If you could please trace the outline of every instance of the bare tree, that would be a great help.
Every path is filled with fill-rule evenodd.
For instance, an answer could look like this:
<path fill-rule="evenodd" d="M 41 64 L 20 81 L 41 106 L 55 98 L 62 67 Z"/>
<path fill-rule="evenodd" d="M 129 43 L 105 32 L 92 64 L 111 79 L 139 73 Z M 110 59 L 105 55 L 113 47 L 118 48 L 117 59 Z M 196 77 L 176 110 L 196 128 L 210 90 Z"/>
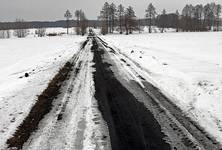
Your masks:
<path fill-rule="evenodd" d="M 205 25 L 208 27 L 208 31 L 209 29 L 210 31 L 215 24 L 216 16 L 216 4 L 214 3 L 210 3 L 209 5 L 209 3 L 205 5 L 204 8 L 204 21 Z"/>
<path fill-rule="evenodd" d="M 69 19 L 72 18 L 72 15 L 69 10 L 67 10 L 64 15 L 64 16 L 66 19 L 67 33 L 68 35 L 69 33 Z"/>
<path fill-rule="evenodd" d="M 76 9 L 75 14 L 77 25 L 75 29 L 77 35 L 81 34 L 80 33 L 80 18 L 81 10 L 77 10 Z"/>
<path fill-rule="evenodd" d="M 86 18 L 85 14 L 81 9 L 80 14 L 80 23 L 81 35 L 85 35 L 86 34 L 86 30 L 88 26 L 88 22 Z"/>
<path fill-rule="evenodd" d="M 128 18 L 127 22 L 128 22 L 129 33 L 132 34 L 133 30 L 135 30 L 137 28 L 136 17 L 135 12 L 133 8 L 134 7 L 129 6 L 126 10 L 127 20 Z"/>
<path fill-rule="evenodd" d="M 184 23 L 182 24 L 183 26 L 182 25 L 183 30 L 188 31 L 188 20 L 190 16 L 189 14 L 190 8 L 189 10 L 189 5 L 187 5 L 183 8 L 182 13 Z"/>
<path fill-rule="evenodd" d="M 6 30 L 6 38 L 10 38 L 11 34 L 10 35 L 10 30 Z"/>
<path fill-rule="evenodd" d="M 127 11 L 125 11 L 124 18 L 124 23 L 126 34 L 127 36 L 129 34 L 129 30 L 128 25 L 129 15 L 128 17 Z"/>
<path fill-rule="evenodd" d="M 161 33 L 163 33 L 165 28 L 166 28 L 167 18 L 166 10 L 164 8 L 161 15 L 160 15 L 158 20 L 160 21 L 158 23 L 161 29 Z"/>
<path fill-rule="evenodd" d="M 156 14 L 156 10 L 152 3 L 151 2 L 148 6 L 148 8 L 146 10 L 146 17 L 148 20 L 149 29 L 149 33 L 153 32 L 152 31 L 151 27 L 152 25 L 152 21 L 154 20 L 157 13 Z"/>
<path fill-rule="evenodd" d="M 126 8 L 125 13 L 125 17 L 124 19 L 125 23 L 124 21 L 125 25 L 126 35 L 131 34 L 132 34 L 133 30 L 135 30 L 137 27 L 136 28 L 137 24 L 136 17 L 133 7 L 129 6 L 130 7 Z"/>
<path fill-rule="evenodd" d="M 175 19 L 176 23 L 175 21 L 176 27 L 176 32 L 179 32 L 179 18 L 180 14 L 178 10 L 177 9 L 175 13 L 176 17 L 176 21 Z"/>
<path fill-rule="evenodd" d="M 138 25 L 138 29 L 139 33 L 141 33 L 141 29 L 142 31 L 141 26 L 141 19 L 139 17 L 137 21 Z"/>
<path fill-rule="evenodd" d="M 100 16 L 98 18 L 101 22 L 102 23 L 101 28 L 102 26 L 101 30 L 102 34 L 107 34 L 109 30 L 110 24 L 110 16 L 109 18 L 110 14 L 109 9 L 110 6 L 108 2 L 104 2 L 106 3 L 104 4 L 101 11 L 100 12 Z"/>
<path fill-rule="evenodd" d="M 113 33 L 116 23 L 115 22 L 117 19 L 117 9 L 115 4 L 113 3 L 111 3 L 109 7 L 110 22 L 110 33 Z"/>
<path fill-rule="evenodd" d="M 195 26 L 194 25 L 192 18 L 194 17 L 195 9 L 193 5 L 187 5 L 183 8 L 182 13 L 182 15 L 183 17 L 181 22 L 184 22 L 180 24 L 183 25 L 180 27 L 182 27 L 184 31 L 193 31 Z"/>
<path fill-rule="evenodd" d="M 213 28 L 214 31 L 218 30 L 214 28 L 217 26 L 217 20 L 216 15 L 217 7 L 216 3 L 212 2 L 214 3 L 210 3 L 210 7 L 211 13 L 210 12 L 211 16 L 210 14 L 211 19 L 210 17 L 211 24 Z"/>
<path fill-rule="evenodd" d="M 207 3 L 204 7 L 204 21 L 203 22 L 205 26 L 208 26 L 209 24 L 209 19 L 210 9 L 210 5 L 208 4 Z"/>
<path fill-rule="evenodd" d="M 8 30 L 0 30 L 0 39 L 3 39 L 10 38 L 10 31 Z"/>
<path fill-rule="evenodd" d="M 203 28 L 202 23 L 203 9 L 204 11 L 203 6 L 204 5 L 199 4 L 201 5 L 196 5 L 194 8 L 194 18 L 195 30 L 198 31 L 202 30 L 202 26 Z"/>
<path fill-rule="evenodd" d="M 27 36 L 29 31 L 27 28 L 28 28 L 27 25 L 23 19 L 16 19 L 15 24 L 16 29 L 14 31 L 14 35 L 18 37 L 19 38 L 23 38 Z"/>
<path fill-rule="evenodd" d="M 46 35 L 46 29 L 44 28 L 39 28 L 34 32 L 39 36 L 37 37 L 42 37 Z"/>
<path fill-rule="evenodd" d="M 123 28 L 124 16 L 124 8 L 122 4 L 121 3 L 118 7 L 118 12 L 117 10 L 118 14 L 119 24 L 120 34 L 124 33 L 123 32 Z"/>
<path fill-rule="evenodd" d="M 216 6 L 216 14 L 215 12 L 216 16 L 216 19 L 217 31 L 219 31 L 220 19 L 221 9 L 221 5 L 219 4 L 217 5 Z"/>

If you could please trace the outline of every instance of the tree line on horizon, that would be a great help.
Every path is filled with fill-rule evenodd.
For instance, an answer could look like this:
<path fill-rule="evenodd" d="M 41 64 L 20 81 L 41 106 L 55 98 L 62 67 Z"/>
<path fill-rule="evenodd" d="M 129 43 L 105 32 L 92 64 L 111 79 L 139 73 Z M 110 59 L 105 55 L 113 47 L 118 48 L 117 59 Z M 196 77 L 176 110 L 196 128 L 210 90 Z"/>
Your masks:
<path fill-rule="evenodd" d="M 0 39 L 6 38 L 10 38 L 11 34 L 10 33 L 10 29 L 13 29 L 13 35 L 19 38 L 21 38 L 26 37 L 29 33 L 29 28 L 35 28 L 33 27 L 32 26 L 32 22 L 27 22 L 23 19 L 22 18 L 18 18 L 12 23 L 6 23 L 0 24 Z M 71 27 L 75 27 L 74 29 L 77 35 L 84 35 L 87 33 L 88 21 L 83 10 L 79 9 L 81 10 L 76 10 L 74 13 L 75 20 L 76 22 L 76 26 L 72 25 L 73 23 L 74 22 L 70 22 L 70 18 L 74 17 L 73 16 L 69 10 L 66 10 L 64 16 L 66 19 L 66 23 L 65 27 L 67 28 L 67 34 L 69 34 L 69 28 Z M 38 25 L 38 27 L 36 27 L 35 34 L 39 37 L 47 36 L 46 35 L 46 27 L 42 25 Z M 56 33 L 51 33 L 47 35 L 50 36 L 56 36 Z"/>
<path fill-rule="evenodd" d="M 113 3 L 109 4 L 108 2 L 105 2 L 98 18 L 101 22 L 101 33 L 105 35 L 105 34 L 112 33 L 116 30 L 121 34 L 125 33 L 126 34 L 132 34 L 133 31 L 141 31 L 141 24 L 142 20 L 145 20 L 145 24 L 148 28 L 149 33 L 153 32 L 152 31 L 152 26 L 158 26 L 163 33 L 165 28 L 174 28 L 177 32 L 181 31 L 185 32 L 192 31 L 206 31 L 210 30 L 219 31 L 219 27 L 221 26 L 221 20 L 220 16 L 221 12 L 221 5 L 214 3 L 209 3 L 205 5 L 200 4 L 196 5 L 186 5 L 183 9 L 181 13 L 177 10 L 173 13 L 167 13 L 164 8 L 161 14 L 157 13 L 156 9 L 152 3 L 150 3 L 145 11 L 145 19 L 141 19 L 137 17 L 134 10 L 132 6 L 126 8 L 121 4 L 117 6 Z"/>
<path fill-rule="evenodd" d="M 128 8 L 124 8 L 122 4 L 120 4 L 117 8 L 116 5 L 113 3 L 110 4 L 107 2 L 106 1 L 102 9 L 98 18 L 98 20 L 101 20 L 101 32 L 102 34 L 113 33 L 116 26 L 118 25 L 120 34 L 122 34 L 124 30 L 126 33 L 127 34 L 131 34 L 136 27 L 137 27 L 136 23 L 136 16 L 133 7 L 129 6 Z"/>
<path fill-rule="evenodd" d="M 160 32 L 164 32 L 166 28 L 174 28 L 176 32 L 207 31 L 211 30 L 216 31 L 221 30 L 222 22 L 220 17 L 221 11 L 221 5 L 213 2 L 205 5 L 200 4 L 194 5 L 186 5 L 180 13 L 177 9 L 174 13 L 167 13 L 164 8 L 161 13 L 157 14 L 156 8 L 151 2 L 145 10 L 144 18 L 138 18 L 132 6 L 124 7 L 121 3 L 118 6 L 113 3 L 109 4 L 108 2 L 105 2 L 101 10 L 97 20 L 87 20 L 85 13 L 81 9 L 77 10 L 72 14 L 68 9 L 64 15 L 67 21 L 58 21 L 56 27 L 67 27 L 67 34 L 70 27 L 74 27 L 75 31 L 77 35 L 85 35 L 87 31 L 87 27 L 101 28 L 101 33 L 104 34 L 113 33 L 117 31 L 121 34 L 131 34 L 136 31 L 140 33 L 143 30 L 144 26 L 148 26 L 148 31 L 149 33 L 153 32 L 153 28 L 154 26 L 159 28 Z M 50 22 L 27 22 L 23 19 L 16 19 L 16 21 L 11 23 L 0 23 L 0 38 L 10 38 L 10 29 L 14 29 L 14 35 L 20 38 L 28 35 L 28 28 L 37 28 L 36 32 L 35 34 L 41 37 L 46 35 L 46 27 L 49 27 Z"/>

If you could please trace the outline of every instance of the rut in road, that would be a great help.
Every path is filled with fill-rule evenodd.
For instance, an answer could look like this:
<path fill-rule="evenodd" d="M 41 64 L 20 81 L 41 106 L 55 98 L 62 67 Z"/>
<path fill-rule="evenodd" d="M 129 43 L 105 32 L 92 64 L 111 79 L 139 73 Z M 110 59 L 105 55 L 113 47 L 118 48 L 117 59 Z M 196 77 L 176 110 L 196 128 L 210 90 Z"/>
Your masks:
<path fill-rule="evenodd" d="M 46 115 L 44 119 L 40 122 L 39 128 L 29 139 L 24 145 L 23 150 L 68 150 L 99 149 L 109 150 L 110 148 L 108 132 L 104 122 L 98 109 L 97 101 L 95 100 L 94 95 L 93 77 L 92 72 L 94 71 L 92 59 L 93 59 L 93 54 L 91 51 L 91 41 L 90 39 L 84 42 L 77 59 L 74 61 L 74 65 L 73 70 L 71 73 L 70 78 L 64 86 L 61 95 L 56 99 L 52 109 L 50 113 Z"/>
<path fill-rule="evenodd" d="M 120 83 L 115 77 L 113 73 L 110 68 L 111 65 L 107 63 L 102 60 L 104 52 L 104 49 L 98 47 L 96 39 L 93 39 L 93 45 L 92 50 L 94 53 L 94 59 L 96 71 L 94 74 L 94 78 L 95 86 L 96 91 L 95 96 L 98 101 L 99 105 L 99 109 L 101 110 L 102 114 L 108 125 L 112 148 L 116 150 L 167 150 L 171 149 L 169 144 L 164 140 L 164 136 L 159 125 L 153 116 L 142 103 L 141 103 Z"/>
<path fill-rule="evenodd" d="M 161 127 L 162 131 L 167 137 L 166 139 L 171 146 L 171 149 L 199 150 L 221 150 L 222 146 L 202 128 L 193 120 L 190 118 L 169 99 L 157 88 L 151 84 L 149 76 L 150 72 L 145 69 L 136 62 L 131 59 L 120 51 L 117 47 L 112 47 L 102 39 L 96 35 L 96 38 L 104 53 L 102 56 L 103 62 L 105 58 L 108 63 L 114 65 L 109 67 L 113 71 L 115 75 L 118 79 L 132 94 L 136 96 L 138 102 L 142 102 L 146 108 L 148 110 L 152 113 L 157 121 Z"/>
<path fill-rule="evenodd" d="M 28 150 L 71 149 L 80 150 L 84 149 L 107 150 L 164 150 L 175 149 L 196 150 L 205 149 L 214 150 L 219 149 L 217 143 L 215 144 L 197 129 L 190 120 L 183 116 L 182 112 L 173 105 L 167 99 L 160 91 L 145 80 L 144 76 L 138 73 L 126 57 L 119 57 L 116 51 L 95 35 L 89 37 L 82 45 L 80 51 L 73 57 L 72 61 L 65 66 L 65 70 L 61 71 L 58 75 L 59 80 L 47 88 L 40 97 L 45 98 L 33 107 L 26 119 L 20 126 L 13 137 L 8 140 L 9 148 Z M 141 80 L 139 81 L 130 76 L 130 72 Z M 129 76 L 124 79 L 124 75 Z M 140 82 L 144 85 L 142 88 Z M 128 70 L 123 66 L 127 66 Z M 189 132 L 196 132 L 194 134 Z"/>
<path fill-rule="evenodd" d="M 92 76 L 93 69 L 92 64 L 93 54 L 91 51 L 91 41 L 87 40 L 82 45 L 80 49 L 60 72 L 55 77 L 44 92 L 38 97 L 40 97 L 37 102 L 30 111 L 27 117 L 18 128 L 12 138 L 8 139 L 7 143 L 9 149 L 38 150 L 56 150 L 65 149 L 69 150 L 73 149 L 77 150 L 88 149 L 95 145 L 96 149 L 102 148 L 105 149 L 110 149 L 108 132 L 97 106 L 97 103 L 94 97 L 93 74 Z M 92 135 L 95 138 L 91 139 Z"/>
<path fill-rule="evenodd" d="M 23 145 L 37 128 L 39 123 L 44 117 L 47 113 L 49 113 L 52 107 L 53 100 L 59 95 L 59 91 L 61 87 L 61 83 L 65 81 L 68 77 L 70 71 L 73 65 L 69 62 L 67 62 L 63 68 L 62 67 L 56 76 L 55 76 L 49 84 L 47 88 L 47 89 L 44 90 L 42 94 L 38 96 L 38 99 L 36 103 L 32 108 L 29 114 L 28 115 L 11 138 L 7 140 L 7 143 L 9 148 L 20 149 L 24 146 Z"/>

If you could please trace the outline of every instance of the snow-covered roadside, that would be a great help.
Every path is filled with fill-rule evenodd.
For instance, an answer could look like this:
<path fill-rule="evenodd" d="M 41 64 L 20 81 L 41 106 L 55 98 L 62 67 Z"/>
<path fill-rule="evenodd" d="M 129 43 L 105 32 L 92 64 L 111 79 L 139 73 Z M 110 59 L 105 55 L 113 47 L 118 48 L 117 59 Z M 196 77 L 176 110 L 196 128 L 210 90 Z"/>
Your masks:
<path fill-rule="evenodd" d="M 94 63 L 92 62 L 93 58 L 93 54 L 91 51 L 91 40 L 85 46 L 84 50 L 79 51 L 71 62 L 74 61 L 73 71 L 70 72 L 70 77 L 61 88 L 61 94 L 54 100 L 52 110 L 40 121 L 38 130 L 30 136 L 28 141 L 24 144 L 23 149 L 26 150 L 30 150 L 67 149 L 84 150 L 103 149 L 107 150 L 110 149 L 109 141 L 108 136 L 108 130 L 102 117 L 98 109 L 97 101 L 94 97 L 95 88 L 94 90 L 93 72 L 96 70 L 93 67 Z"/>
<path fill-rule="evenodd" d="M 59 37 L 55 37 L 33 38 L 32 37 L 21 39 L 10 39 L 0 40 L 0 83 L 0 149 L 5 147 L 5 143 L 8 138 L 13 134 L 16 128 L 22 121 L 27 114 L 37 98 L 37 94 L 38 95 L 46 88 L 49 81 L 57 72 L 62 65 L 73 56 L 73 55 L 79 48 L 80 44 L 86 37 L 74 36 L 61 36 Z M 29 77 L 27 78 L 24 77 L 25 73 L 29 73 Z"/>
<path fill-rule="evenodd" d="M 118 49 L 132 59 L 140 64 L 145 69 L 149 76 L 151 82 L 153 82 L 158 87 L 190 116 L 196 120 L 209 132 L 216 137 L 218 141 L 222 141 L 222 112 L 221 114 L 222 104 L 221 100 L 222 98 L 222 50 L 221 52 L 222 44 L 222 32 L 213 33 L 206 32 L 208 33 L 181 33 L 149 34 L 141 34 L 125 36 L 126 35 L 114 35 L 102 36 L 110 45 L 117 49 Z"/>

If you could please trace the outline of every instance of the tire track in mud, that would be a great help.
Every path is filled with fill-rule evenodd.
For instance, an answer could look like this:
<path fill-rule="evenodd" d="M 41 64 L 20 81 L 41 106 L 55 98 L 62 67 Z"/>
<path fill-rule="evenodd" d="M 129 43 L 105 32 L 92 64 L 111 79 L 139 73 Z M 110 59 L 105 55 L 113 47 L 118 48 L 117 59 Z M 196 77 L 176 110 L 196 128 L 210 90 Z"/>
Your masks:
<path fill-rule="evenodd" d="M 160 124 L 165 128 L 166 128 L 164 132 L 168 132 L 168 136 L 174 134 L 172 135 L 176 135 L 178 142 L 172 141 L 170 142 L 174 143 L 171 148 L 176 148 L 183 149 L 186 147 L 188 147 L 184 149 L 192 149 L 199 150 L 197 149 L 217 150 L 221 150 L 221 145 L 213 138 L 202 128 L 194 121 L 190 118 L 185 115 L 182 110 L 161 93 L 161 91 L 150 83 L 145 80 L 134 68 L 135 67 L 140 68 L 138 69 L 144 70 L 140 65 L 132 60 L 127 56 L 123 54 L 118 50 L 116 51 L 112 48 L 104 41 L 101 38 L 97 37 L 104 47 L 108 50 L 110 49 L 111 55 L 118 55 L 120 63 L 129 68 L 140 80 L 143 85 L 144 86 L 138 85 L 143 91 L 147 93 L 147 95 L 151 101 L 149 105 L 151 111 Z M 173 140 L 175 138 L 169 137 Z M 149 70 L 147 74 L 150 74 Z M 180 146 L 182 143 L 182 147 Z M 134 67 L 130 66 L 133 65 Z M 147 72 L 147 70 L 144 71 Z"/>
<path fill-rule="evenodd" d="M 61 107 L 61 109 L 57 117 L 58 122 L 60 120 L 62 120 L 64 112 L 65 112 L 67 104 L 69 103 L 70 97 L 71 96 L 66 96 L 65 99 L 66 97 L 65 103 L 64 101 Z M 75 68 L 74 72 L 73 79 L 75 79 L 79 73 L 79 72 L 82 67 L 82 61 L 79 61 L 76 68 Z M 70 95 L 72 93 L 74 86 L 73 84 L 70 84 L 70 87 L 68 87 L 67 91 Z M 78 87 L 78 88 L 80 91 L 81 87 Z M 79 94 L 79 90 L 78 92 Z"/>
<path fill-rule="evenodd" d="M 90 36 L 86 41 L 82 43 L 81 49 L 73 57 L 59 72 L 54 78 L 44 92 L 40 95 L 36 104 L 34 105 L 29 114 L 12 137 L 7 142 L 9 149 L 22 149 L 24 143 L 28 141 L 32 133 L 37 130 L 41 120 L 51 111 L 52 107 L 56 114 L 49 116 L 53 122 L 49 126 L 45 136 L 46 141 L 53 145 L 57 141 L 59 147 L 67 148 L 82 149 L 85 147 L 84 142 L 84 136 L 88 121 L 85 117 L 88 108 L 83 104 L 77 107 L 81 103 L 81 98 L 87 99 L 90 96 L 84 97 L 84 91 L 88 89 L 83 86 L 87 84 L 90 63 L 88 59 L 89 52 L 85 49 L 87 44 L 87 50 L 92 41 L 91 52 L 94 54 L 93 59 L 95 71 L 93 75 L 95 90 L 95 98 L 102 115 L 108 126 L 110 142 L 113 150 L 148 150 L 193 149 L 197 150 L 201 149 L 198 142 L 207 150 L 218 150 L 217 143 L 207 143 L 208 140 L 212 142 L 211 138 L 202 133 L 203 131 L 186 117 L 182 113 L 175 105 L 170 103 L 168 99 L 156 88 L 145 80 L 142 75 L 135 70 L 127 58 L 121 57 L 119 61 L 128 67 L 141 81 L 144 87 L 135 81 L 130 81 L 126 85 L 119 81 L 123 78 L 117 78 L 115 73 L 112 68 L 117 62 L 111 62 L 105 59 L 111 55 L 117 55 L 116 51 L 100 38 L 95 36 Z M 95 143 L 97 144 L 96 148 L 107 145 L 108 134 L 101 133 L 97 138 L 99 138 Z M 62 85 L 69 78 L 69 83 L 63 95 L 63 100 L 57 100 L 57 96 L 60 94 Z M 77 134 L 70 136 L 65 127 L 74 127 L 73 121 L 76 122 L 77 127 L 73 128 L 71 134 Z M 102 119 L 96 115 L 91 120 L 98 126 Z M 77 111 L 84 112 L 79 116 L 72 116 L 67 117 L 67 113 L 74 113 Z M 178 145 L 174 145 L 167 139 L 170 134 L 174 137 L 170 138 L 177 140 Z M 140 94 L 143 100 L 141 100 L 134 94 Z M 136 91 L 130 90 L 127 86 L 131 86 Z M 62 143 L 63 141 L 73 145 L 71 147 L 66 143 Z M 52 106 L 55 101 L 59 105 Z M 80 80 L 75 82 L 77 76 Z M 150 104 L 144 103 L 144 99 Z M 97 105 L 94 105 L 95 109 L 97 109 Z M 189 133 L 197 131 L 199 133 Z M 62 137 L 62 142 L 58 140 Z M 199 141 L 195 141 L 196 137 Z M 96 131 L 92 133 L 95 135 Z M 51 146 L 43 148 L 46 149 Z M 195 137 L 194 139 L 191 134 Z"/>
<path fill-rule="evenodd" d="M 191 147 L 193 149 L 200 149 L 198 145 L 202 145 L 202 148 L 209 150 L 216 150 L 221 149 L 221 145 L 211 136 L 210 136 L 208 132 L 206 132 L 204 128 L 201 127 L 198 123 L 194 121 L 183 113 L 184 113 L 178 106 L 171 101 L 164 95 L 161 92 L 161 91 L 150 83 L 145 80 L 135 69 L 128 64 L 126 60 L 122 61 L 132 70 L 134 71 L 134 72 L 140 79 L 143 85 L 142 89 L 149 95 L 150 95 L 153 100 L 153 104 L 154 106 L 167 108 L 167 111 L 172 115 L 174 119 L 170 118 L 169 118 L 171 129 L 172 127 L 173 131 L 182 137 L 181 139 L 183 142 L 187 147 Z M 137 63 L 132 60 L 127 56 L 123 54 L 122 55 L 134 64 L 139 68 L 143 70 L 143 68 Z M 196 142 L 192 141 L 193 140 L 186 135 L 189 134 L 195 138 Z M 175 118 L 178 121 L 180 125 L 179 126 L 177 122 L 176 124 L 175 122 Z M 180 129 L 183 127 L 179 127 L 181 126 L 185 127 L 184 128 L 185 129 Z M 153 74 L 151 73 L 148 71 L 149 74 Z M 144 70 L 147 72 L 146 68 Z M 196 143 L 198 142 L 199 144 Z"/>
<path fill-rule="evenodd" d="M 165 136 L 162 132 L 160 127 L 158 123 L 153 116 L 151 112 L 141 103 L 116 79 L 113 73 L 110 68 L 111 64 L 103 61 L 102 59 L 105 52 L 101 47 L 100 49 L 96 39 L 94 37 L 93 43 L 92 50 L 94 54 L 94 59 L 96 71 L 94 74 L 95 90 L 96 88 L 95 98 L 98 100 L 99 108 L 102 113 L 104 118 L 108 125 L 110 137 L 111 141 L 112 149 L 117 150 L 154 150 L 167 150 L 171 149 L 169 144 L 164 140 Z"/>
<path fill-rule="evenodd" d="M 64 84 L 61 95 L 59 95 L 57 100 L 54 101 L 53 107 L 50 113 L 46 115 L 44 119 L 40 122 L 39 128 L 29 139 L 24 145 L 23 150 L 34 150 L 65 149 L 69 150 L 73 149 L 77 150 L 88 149 L 92 149 L 94 146 L 94 149 L 109 150 L 110 148 L 108 133 L 108 130 L 104 121 L 102 118 L 97 106 L 97 102 L 94 97 L 94 84 L 92 74 L 93 70 L 94 71 L 92 59 L 93 59 L 93 54 L 90 49 L 91 47 L 91 40 L 88 40 L 88 42 L 84 42 L 86 47 L 84 46 L 75 62 L 74 69 L 71 73 L 70 79 L 66 82 Z"/>

